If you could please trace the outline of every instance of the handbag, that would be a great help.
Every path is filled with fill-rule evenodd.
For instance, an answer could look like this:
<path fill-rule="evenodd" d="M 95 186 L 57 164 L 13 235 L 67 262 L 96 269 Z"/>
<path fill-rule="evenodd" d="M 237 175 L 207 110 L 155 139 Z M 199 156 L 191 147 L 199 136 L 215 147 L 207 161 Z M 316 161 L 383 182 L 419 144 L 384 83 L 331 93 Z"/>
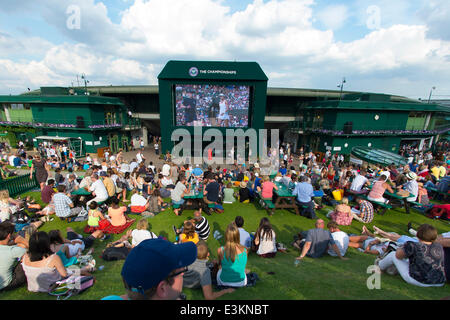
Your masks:
<path fill-rule="evenodd" d="M 49 286 L 48 295 L 56 296 L 58 300 L 67 300 L 72 296 L 83 292 L 95 284 L 95 278 L 91 276 L 80 276 L 72 275 L 62 280 L 58 281 Z"/>

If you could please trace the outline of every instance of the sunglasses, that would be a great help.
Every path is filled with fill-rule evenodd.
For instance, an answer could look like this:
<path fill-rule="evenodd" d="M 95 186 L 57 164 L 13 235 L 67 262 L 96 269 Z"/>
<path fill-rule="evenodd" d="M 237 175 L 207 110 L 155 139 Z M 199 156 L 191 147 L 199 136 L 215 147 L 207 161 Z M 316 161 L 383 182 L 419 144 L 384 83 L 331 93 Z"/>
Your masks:
<path fill-rule="evenodd" d="M 183 270 L 173 273 L 170 273 L 168 276 L 168 278 L 174 278 L 181 274 L 186 272 L 188 271 L 188 267 L 186 265 L 183 269 Z"/>

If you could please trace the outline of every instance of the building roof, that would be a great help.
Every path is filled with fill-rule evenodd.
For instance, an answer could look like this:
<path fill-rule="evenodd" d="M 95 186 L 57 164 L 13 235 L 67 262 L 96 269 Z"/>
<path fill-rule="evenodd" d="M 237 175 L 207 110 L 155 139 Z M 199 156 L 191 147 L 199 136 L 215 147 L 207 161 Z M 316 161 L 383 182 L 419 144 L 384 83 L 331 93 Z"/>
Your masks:
<path fill-rule="evenodd" d="M 315 89 L 301 88 L 287 88 L 267 87 L 267 96 L 299 97 L 300 98 L 323 98 L 338 99 L 341 94 L 339 90 Z M 102 95 L 107 94 L 159 94 L 159 85 L 126 85 L 116 86 L 110 85 L 108 86 L 90 86 L 86 89 L 92 94 Z M 419 100 L 412 99 L 405 97 L 394 95 L 390 95 L 390 101 L 395 102 L 406 102 L 419 103 Z M 40 89 L 25 93 L 24 95 L 40 95 Z M 342 94 L 358 94 L 361 92 L 349 91 L 343 91 Z M 77 87 L 77 89 L 84 89 L 84 87 Z"/>
<path fill-rule="evenodd" d="M 88 95 L 62 95 L 56 96 L 37 95 L 27 94 L 25 95 L 0 95 L 0 103 L 11 103 L 34 104 L 90 104 L 113 105 L 124 105 L 119 99 L 114 97 L 94 96 Z"/>
<path fill-rule="evenodd" d="M 432 103 L 428 104 L 424 103 L 413 103 L 403 102 L 405 103 L 395 102 L 362 101 L 352 100 L 335 100 L 333 101 L 317 101 L 311 102 L 306 106 L 303 107 L 306 109 L 341 109 L 364 110 L 384 110 L 407 111 L 420 111 L 439 112 L 450 113 L 450 107 Z"/>

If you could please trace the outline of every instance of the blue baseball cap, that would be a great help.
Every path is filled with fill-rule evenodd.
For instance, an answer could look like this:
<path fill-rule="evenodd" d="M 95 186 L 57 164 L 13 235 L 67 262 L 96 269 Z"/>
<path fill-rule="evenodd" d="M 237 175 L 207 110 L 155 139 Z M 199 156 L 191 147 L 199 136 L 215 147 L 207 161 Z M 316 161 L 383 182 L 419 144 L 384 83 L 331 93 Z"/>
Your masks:
<path fill-rule="evenodd" d="M 149 239 L 143 241 L 137 246 L 131 250 L 126 259 L 121 272 L 123 278 L 131 290 L 136 289 L 140 292 L 145 291 L 153 287 L 166 278 L 172 271 L 192 264 L 197 259 L 197 247 L 193 242 L 189 242 L 180 244 L 174 244 L 166 240 L 160 239 Z"/>
<path fill-rule="evenodd" d="M 192 171 L 195 176 L 201 176 L 199 175 L 203 174 L 203 170 L 197 167 Z"/>

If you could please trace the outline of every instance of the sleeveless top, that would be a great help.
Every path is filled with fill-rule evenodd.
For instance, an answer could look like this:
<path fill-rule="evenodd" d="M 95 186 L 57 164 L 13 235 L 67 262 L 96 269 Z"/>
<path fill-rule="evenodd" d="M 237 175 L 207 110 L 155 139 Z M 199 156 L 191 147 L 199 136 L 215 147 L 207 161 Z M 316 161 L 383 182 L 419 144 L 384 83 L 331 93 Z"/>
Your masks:
<path fill-rule="evenodd" d="M 382 181 L 377 181 L 373 186 L 371 191 L 368 196 L 374 199 L 377 199 L 382 198 L 384 193 L 386 189 L 383 185 L 385 183 Z"/>
<path fill-rule="evenodd" d="M 63 249 L 65 246 L 66 245 L 62 245 L 60 249 L 56 254 L 60 257 L 64 266 L 64 267 L 68 267 L 72 265 L 74 265 L 78 263 L 77 257 L 76 256 L 69 258 L 66 255 L 63 251 Z"/>
<path fill-rule="evenodd" d="M 27 279 L 28 291 L 35 292 L 48 292 L 49 287 L 55 282 L 61 280 L 61 276 L 54 266 L 53 268 L 48 267 L 49 263 L 53 260 L 55 255 L 48 258 L 46 265 L 43 267 L 39 267 L 27 266 L 23 261 L 22 266 Z"/>
<path fill-rule="evenodd" d="M 223 254 L 223 258 L 221 262 L 222 270 L 220 277 L 222 282 L 231 283 L 237 283 L 242 281 L 246 278 L 245 269 L 247 261 L 247 254 L 245 250 L 240 254 L 236 256 L 234 262 L 225 257 L 226 253 L 225 252 L 224 247 L 221 247 Z"/>
<path fill-rule="evenodd" d="M 95 217 L 91 215 L 93 213 L 98 210 L 89 210 L 88 225 L 89 226 L 94 227 L 98 227 L 99 225 L 100 218 L 99 216 Z"/>

